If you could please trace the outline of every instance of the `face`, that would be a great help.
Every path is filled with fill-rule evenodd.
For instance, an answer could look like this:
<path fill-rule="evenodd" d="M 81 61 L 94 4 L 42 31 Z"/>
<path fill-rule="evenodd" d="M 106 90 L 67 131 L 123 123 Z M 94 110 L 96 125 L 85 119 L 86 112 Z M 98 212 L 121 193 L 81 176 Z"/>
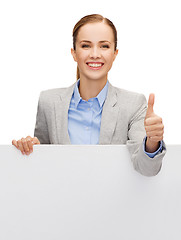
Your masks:
<path fill-rule="evenodd" d="M 113 31 L 110 26 L 102 22 L 98 23 L 90 23 L 83 26 L 80 29 L 77 36 L 76 46 L 76 50 L 71 49 L 71 52 L 75 61 L 77 62 L 80 73 L 80 78 L 90 80 L 100 80 L 107 81 L 107 77 L 108 73 L 112 66 L 113 62 L 117 56 L 118 50 L 115 51 L 115 47 Z"/>

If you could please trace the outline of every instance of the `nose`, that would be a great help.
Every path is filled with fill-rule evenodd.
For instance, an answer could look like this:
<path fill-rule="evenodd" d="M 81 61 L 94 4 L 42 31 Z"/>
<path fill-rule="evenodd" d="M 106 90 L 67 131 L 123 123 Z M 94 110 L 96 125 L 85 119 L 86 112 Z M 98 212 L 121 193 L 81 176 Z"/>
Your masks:
<path fill-rule="evenodd" d="M 90 53 L 90 58 L 95 58 L 93 59 L 100 58 L 101 58 L 101 55 L 100 48 L 96 47 L 92 47 Z"/>

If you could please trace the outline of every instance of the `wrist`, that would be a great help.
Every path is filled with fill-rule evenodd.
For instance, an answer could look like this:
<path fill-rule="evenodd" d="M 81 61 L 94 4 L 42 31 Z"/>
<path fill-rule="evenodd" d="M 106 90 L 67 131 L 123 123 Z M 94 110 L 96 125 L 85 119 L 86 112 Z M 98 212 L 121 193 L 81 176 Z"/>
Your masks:
<path fill-rule="evenodd" d="M 153 153 L 157 151 L 160 145 L 160 142 L 156 142 L 149 140 L 151 139 L 146 137 L 145 146 L 145 148 L 146 152 L 151 153 Z"/>

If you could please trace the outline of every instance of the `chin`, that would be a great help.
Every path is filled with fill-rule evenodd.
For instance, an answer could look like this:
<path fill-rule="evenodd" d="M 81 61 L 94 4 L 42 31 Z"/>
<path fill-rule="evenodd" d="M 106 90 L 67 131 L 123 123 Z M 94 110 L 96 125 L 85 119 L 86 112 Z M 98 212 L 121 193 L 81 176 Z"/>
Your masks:
<path fill-rule="evenodd" d="M 87 76 L 88 79 L 97 80 L 97 81 L 100 80 L 100 81 L 104 79 L 108 80 L 107 79 L 107 74 L 99 74 L 95 72 L 96 73 L 92 73 L 88 75 Z"/>
<path fill-rule="evenodd" d="M 90 76 L 92 77 L 86 78 L 92 81 L 100 81 L 101 82 L 105 80 L 107 81 L 107 77 L 102 76 L 104 77 L 96 77 Z"/>

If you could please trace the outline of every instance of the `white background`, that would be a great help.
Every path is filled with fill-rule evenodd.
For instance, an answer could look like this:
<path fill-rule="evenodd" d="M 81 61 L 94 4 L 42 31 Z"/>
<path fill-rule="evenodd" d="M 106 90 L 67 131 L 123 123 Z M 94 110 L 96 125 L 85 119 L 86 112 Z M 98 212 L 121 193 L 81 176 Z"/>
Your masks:
<path fill-rule="evenodd" d="M 40 91 L 47 89 L 61 87 L 67 87 L 74 83 L 76 79 L 76 64 L 73 60 L 70 51 L 72 44 L 72 30 L 76 22 L 82 17 L 88 14 L 99 13 L 113 21 L 118 31 L 118 44 L 119 54 L 109 74 L 109 80 L 115 86 L 137 92 L 144 93 L 148 100 L 149 93 L 154 92 L 156 97 L 154 112 L 162 117 L 165 127 L 165 143 L 170 144 L 181 143 L 180 139 L 181 129 L 180 87 L 181 73 L 181 4 L 179 0 L 154 0 L 150 1 L 142 0 L 109 1 L 95 0 L 88 1 L 82 0 L 73 1 L 35 0 L 28 1 L 22 0 L 1 0 L 0 5 L 0 122 L 0 144 L 10 144 L 13 138 L 17 139 L 29 135 L 33 136 L 36 117 L 37 105 Z"/>

